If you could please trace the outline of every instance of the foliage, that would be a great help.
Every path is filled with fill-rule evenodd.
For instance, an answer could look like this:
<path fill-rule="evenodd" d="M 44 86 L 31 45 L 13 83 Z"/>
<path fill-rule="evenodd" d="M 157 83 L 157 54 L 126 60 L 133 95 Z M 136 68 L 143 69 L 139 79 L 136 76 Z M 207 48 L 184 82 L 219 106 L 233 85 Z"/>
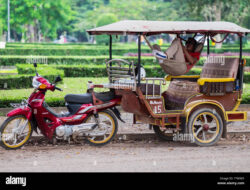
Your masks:
<path fill-rule="evenodd" d="M 107 56 L 46 56 L 48 65 L 49 64 L 66 65 L 84 65 L 82 66 L 91 65 L 105 65 L 105 63 L 108 58 Z M 15 65 L 19 63 L 27 63 L 27 59 L 28 59 L 32 58 L 29 56 L 0 56 L 0 65 L 3 66 L 11 66 Z M 153 65 L 157 64 L 156 59 L 153 57 L 142 57 L 141 61 L 143 65 Z M 138 60 L 139 59 L 135 56 L 136 57 L 117 56 L 113 56 L 114 60 L 116 58 L 120 58 L 125 59 L 131 62 L 132 61 L 136 64 Z M 250 66 L 250 57 L 246 57 L 242 56 L 247 62 L 247 66 Z M 196 65 L 203 65 L 203 63 L 205 58 L 203 56 Z M 231 57 L 236 57 L 234 56 L 228 56 Z"/>
<path fill-rule="evenodd" d="M 15 39 L 18 40 L 18 36 L 20 36 L 24 39 L 32 42 L 41 40 L 39 38 L 45 38 L 43 39 L 49 38 L 54 39 L 57 35 L 57 30 L 69 30 L 70 28 L 68 24 L 72 18 L 73 12 L 70 5 L 71 5 L 70 0 L 48 0 L 44 1 L 30 0 L 19 0 L 17 1 L 10 1 L 10 20 L 11 30 Z M 4 20 L 4 30 L 7 31 L 7 0 L 0 0 L 1 7 L 0 8 L 0 15 Z"/>
<path fill-rule="evenodd" d="M 141 0 L 137 1 L 133 0 L 76 0 L 72 1 L 68 0 L 48 0 L 44 1 L 38 0 L 20 0 L 16 1 L 10 0 L 10 13 L 11 37 L 18 41 L 22 39 L 30 42 L 37 41 L 42 42 L 55 39 L 66 31 L 67 34 L 75 36 L 80 41 L 94 41 L 92 37 L 87 34 L 86 30 L 94 27 L 101 26 L 100 22 L 108 24 L 102 21 L 109 16 L 108 23 L 114 22 L 118 20 L 170 20 L 189 20 L 212 21 L 216 20 L 229 21 L 248 28 L 250 27 L 250 11 L 249 0 L 168 0 Z M 0 0 L 0 24 L 2 19 L 4 31 L 7 31 L 7 0 Z M 103 43 L 102 39 L 99 43 Z"/>
<path fill-rule="evenodd" d="M 23 64 L 25 65 L 18 64 L 15 66 L 17 67 L 18 75 L 8 75 L 0 76 L 0 89 L 13 89 L 28 88 L 32 87 L 32 79 L 35 75 L 35 70 L 32 64 Z M 58 69 L 52 67 L 44 66 L 43 67 L 39 67 L 37 70 L 40 75 L 43 76 L 50 81 L 53 81 L 57 75 L 60 75 L 62 77 L 64 77 L 64 72 Z"/>
<path fill-rule="evenodd" d="M 246 23 L 246 20 L 249 18 L 250 14 L 249 0 L 200 0 L 196 1 L 190 0 L 179 0 L 183 3 L 182 4 L 186 6 L 189 11 L 189 16 L 197 16 L 195 17 L 200 19 L 198 20 L 215 21 L 226 21 L 233 22 L 235 23 L 249 28 L 249 23 Z"/>
<path fill-rule="evenodd" d="M 106 14 L 99 16 L 98 20 L 97 21 L 97 27 L 103 26 L 109 24 L 113 23 L 118 21 L 117 16 L 116 18 L 115 14 L 107 13 Z M 96 35 L 96 40 L 98 44 L 104 44 L 108 45 L 109 41 L 109 37 L 106 35 L 98 35 L 97 37 Z"/>

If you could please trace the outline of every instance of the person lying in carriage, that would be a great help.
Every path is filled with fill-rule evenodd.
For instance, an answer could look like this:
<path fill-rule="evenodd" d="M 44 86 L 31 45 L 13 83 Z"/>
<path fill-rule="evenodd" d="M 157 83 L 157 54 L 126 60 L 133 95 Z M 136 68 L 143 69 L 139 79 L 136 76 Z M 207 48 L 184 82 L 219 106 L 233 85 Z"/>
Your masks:
<path fill-rule="evenodd" d="M 198 61 L 200 57 L 201 51 L 203 47 L 203 43 L 199 43 L 193 38 L 188 38 L 184 47 L 183 43 L 182 45 L 181 39 L 177 37 L 172 42 L 169 48 L 164 52 L 163 53 L 160 47 L 161 46 L 154 44 L 152 47 L 149 43 L 148 40 L 146 40 L 148 44 L 151 48 L 153 52 L 153 54 L 158 60 L 160 65 L 165 72 L 171 75 L 182 75 L 188 72 Z"/>

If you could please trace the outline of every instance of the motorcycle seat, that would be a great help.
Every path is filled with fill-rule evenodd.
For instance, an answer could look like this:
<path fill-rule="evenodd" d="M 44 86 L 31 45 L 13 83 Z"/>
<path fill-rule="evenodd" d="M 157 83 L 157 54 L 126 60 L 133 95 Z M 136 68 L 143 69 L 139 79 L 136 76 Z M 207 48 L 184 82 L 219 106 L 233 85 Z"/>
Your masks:
<path fill-rule="evenodd" d="M 65 101 L 69 103 L 80 104 L 94 103 L 93 102 L 93 98 L 91 93 L 87 93 L 83 94 L 69 94 L 65 96 Z M 96 98 L 104 102 L 110 101 L 111 100 L 115 98 L 115 96 L 114 92 L 108 91 L 110 92 L 107 92 L 95 93 Z"/>

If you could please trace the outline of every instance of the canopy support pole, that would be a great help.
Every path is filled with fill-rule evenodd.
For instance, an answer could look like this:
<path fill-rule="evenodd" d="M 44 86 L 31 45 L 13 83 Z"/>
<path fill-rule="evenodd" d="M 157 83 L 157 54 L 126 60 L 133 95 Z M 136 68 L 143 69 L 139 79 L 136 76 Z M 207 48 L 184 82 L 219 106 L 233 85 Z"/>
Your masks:
<path fill-rule="evenodd" d="M 141 33 L 139 33 L 138 38 L 138 63 L 137 67 L 138 73 L 138 86 L 140 86 L 141 80 Z"/>
<path fill-rule="evenodd" d="M 207 36 L 207 58 L 209 56 L 210 52 L 209 38 L 209 33 Z"/>
<path fill-rule="evenodd" d="M 242 90 L 243 82 L 243 72 L 242 57 L 242 36 L 239 36 L 240 43 L 240 47 L 239 52 L 240 50 L 239 55 L 239 65 L 237 75 L 236 86 L 236 90 Z"/>
<path fill-rule="evenodd" d="M 109 60 L 112 60 L 112 35 L 110 35 L 109 44 Z"/>
<path fill-rule="evenodd" d="M 243 70 L 244 68 L 242 64 L 242 36 L 240 36 L 240 61 L 239 65 L 240 71 L 240 75 L 239 86 L 240 90 L 242 90 L 243 84 L 243 79 L 244 71 Z"/>
<path fill-rule="evenodd" d="M 148 40 L 144 34 L 143 36 L 147 44 L 150 48 L 153 52 L 153 48 Z"/>

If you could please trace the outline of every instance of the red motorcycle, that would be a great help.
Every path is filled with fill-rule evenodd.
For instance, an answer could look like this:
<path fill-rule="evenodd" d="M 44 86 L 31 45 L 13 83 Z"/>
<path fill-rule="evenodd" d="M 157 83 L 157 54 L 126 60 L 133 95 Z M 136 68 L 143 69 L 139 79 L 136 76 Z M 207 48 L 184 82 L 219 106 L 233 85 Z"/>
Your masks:
<path fill-rule="evenodd" d="M 62 89 L 56 87 L 56 83 L 62 80 L 59 75 L 52 84 L 43 77 L 38 75 L 36 70 L 36 75 L 33 79 L 33 83 L 32 84 L 35 89 L 28 99 L 19 104 L 10 104 L 16 108 L 7 114 L 7 118 L 0 128 L 1 138 L 0 145 L 7 149 L 18 149 L 28 142 L 32 134 L 33 130 L 38 133 L 37 128 L 39 128 L 42 134 L 54 143 L 59 139 L 67 140 L 70 142 L 71 139 L 76 142 L 85 140 L 92 145 L 104 145 L 108 143 L 113 139 L 117 132 L 118 126 L 117 118 L 122 121 L 119 111 L 114 107 L 119 104 L 121 99 L 120 97 L 116 96 L 112 90 L 107 92 L 98 93 L 94 92 L 90 84 L 87 93 L 83 94 L 69 94 L 64 97 L 68 111 L 68 112 L 59 114 L 49 107 L 44 100 L 47 89 L 52 91 L 57 90 L 62 91 Z M 38 67 L 34 63 L 35 68 Z"/>

